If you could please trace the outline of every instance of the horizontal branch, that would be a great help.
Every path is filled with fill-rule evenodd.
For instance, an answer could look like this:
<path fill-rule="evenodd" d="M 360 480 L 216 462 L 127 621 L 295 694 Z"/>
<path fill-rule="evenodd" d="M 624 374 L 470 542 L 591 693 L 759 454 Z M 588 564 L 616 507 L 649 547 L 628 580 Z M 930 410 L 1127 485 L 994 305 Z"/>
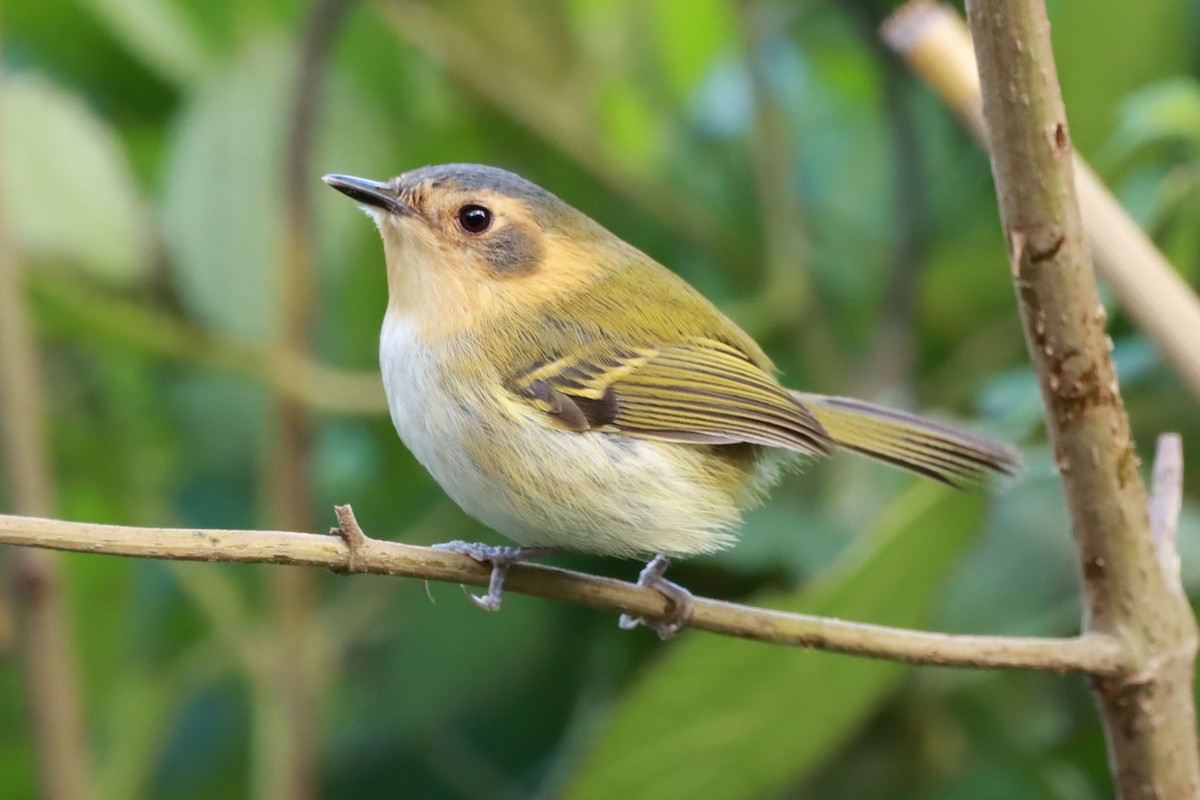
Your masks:
<path fill-rule="evenodd" d="M 491 569 L 459 553 L 365 538 L 351 550 L 340 536 L 275 531 L 150 528 L 102 525 L 27 517 L 0 515 L 0 543 L 78 552 L 162 559 L 239 563 L 268 563 L 323 567 L 334 571 L 399 576 L 486 587 Z M 689 627 L 738 638 L 918 664 L 978 668 L 1013 668 L 1112 676 L 1122 673 L 1121 649 L 1111 636 L 1095 634 L 1063 639 L 950 635 L 893 628 L 770 610 L 696 597 Z M 514 564 L 504 586 L 509 591 L 652 619 L 665 616 L 671 603 L 657 591 L 621 581 L 533 564 Z"/>
<path fill-rule="evenodd" d="M 351 415 L 387 415 L 387 406 L 379 370 L 344 370 L 321 362 L 304 353 L 267 344 L 252 344 L 215 332 L 206 331 L 178 317 L 76 277 L 65 279 L 48 271 L 35 277 L 32 286 L 35 296 L 63 311 L 60 323 L 73 333 L 85 334 L 89 338 L 162 357 L 243 376 L 315 411 Z"/>

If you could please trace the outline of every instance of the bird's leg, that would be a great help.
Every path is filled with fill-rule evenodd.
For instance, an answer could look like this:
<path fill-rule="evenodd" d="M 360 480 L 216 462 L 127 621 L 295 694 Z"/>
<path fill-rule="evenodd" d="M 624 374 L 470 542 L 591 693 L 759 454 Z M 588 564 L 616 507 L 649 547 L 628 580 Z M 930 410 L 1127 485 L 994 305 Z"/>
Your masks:
<path fill-rule="evenodd" d="M 499 611 L 501 607 L 503 587 L 509 570 L 513 564 L 526 560 L 565 552 L 562 548 L 545 547 L 488 546 L 482 543 L 461 541 L 455 541 L 433 545 L 434 549 L 453 552 L 468 556 L 478 562 L 490 564 L 492 568 L 487 594 L 482 596 L 468 593 L 468 597 L 476 606 L 491 611 Z"/>
<path fill-rule="evenodd" d="M 622 613 L 618 623 L 620 628 L 627 630 L 643 625 L 655 631 L 663 641 L 672 638 L 681 630 L 689 624 L 693 611 L 692 594 L 686 589 L 668 580 L 664 576 L 670 562 L 667 556 L 658 554 L 640 572 L 637 585 L 657 590 L 670 601 L 670 611 L 661 619 L 652 621 Z"/>

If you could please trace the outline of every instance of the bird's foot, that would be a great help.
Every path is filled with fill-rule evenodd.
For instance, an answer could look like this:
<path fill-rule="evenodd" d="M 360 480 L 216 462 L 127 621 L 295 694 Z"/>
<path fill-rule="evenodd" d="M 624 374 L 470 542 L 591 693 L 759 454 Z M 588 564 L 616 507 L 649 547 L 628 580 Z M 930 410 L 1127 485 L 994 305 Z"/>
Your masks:
<path fill-rule="evenodd" d="M 558 548 L 542 547 L 491 546 L 482 543 L 461 541 L 455 541 L 433 545 L 434 549 L 453 552 L 468 556 L 476 561 L 490 565 L 492 569 L 486 595 L 475 595 L 468 592 L 469 599 L 480 608 L 490 611 L 500 611 L 504 584 L 511 566 L 516 563 L 529 559 L 557 553 Z"/>
<path fill-rule="evenodd" d="M 637 585 L 657 590 L 667 598 L 670 603 L 670 609 L 662 619 L 653 620 L 622 614 L 618 623 L 620 628 L 630 630 L 642 625 L 655 631 L 663 641 L 672 638 L 690 623 L 693 611 L 693 596 L 688 590 L 668 580 L 664 576 L 670 562 L 668 557 L 660 554 L 655 556 L 640 572 Z"/>

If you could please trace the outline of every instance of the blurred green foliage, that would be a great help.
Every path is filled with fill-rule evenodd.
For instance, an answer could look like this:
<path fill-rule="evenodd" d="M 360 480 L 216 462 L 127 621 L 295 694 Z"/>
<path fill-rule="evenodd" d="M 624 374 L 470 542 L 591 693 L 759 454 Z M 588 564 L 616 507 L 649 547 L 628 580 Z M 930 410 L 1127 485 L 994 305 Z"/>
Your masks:
<path fill-rule="evenodd" d="M 547 187 L 692 281 L 762 340 L 793 386 L 863 395 L 962 419 L 1024 448 L 1026 472 L 988 491 L 962 497 L 848 456 L 810 466 L 749 517 L 742 545 L 726 554 L 677 565 L 672 576 L 697 592 L 880 622 L 976 633 L 1069 634 L 1078 628 L 1078 589 L 1066 522 L 1015 312 L 986 159 L 947 112 L 875 40 L 888 1 L 384 0 L 350 7 L 325 66 L 308 184 L 315 204 L 319 308 L 309 336 L 313 357 L 346 370 L 372 370 L 386 287 L 374 228 L 318 179 L 330 171 L 384 177 L 431 162 L 474 161 L 508 167 Z M 264 521 L 264 447 L 275 426 L 264 359 L 279 332 L 288 214 L 284 172 L 297 60 L 311 3 L 161 0 L 11 1 L 4 6 L 0 181 L 4 223 L 25 267 L 42 350 L 61 517 L 124 524 L 252 527 Z M 1082 680 L 1054 676 L 921 670 L 691 634 L 666 645 L 593 612 L 512 596 L 498 617 L 474 610 L 455 588 L 394 580 L 324 575 L 312 630 L 321 659 L 316 768 L 322 797 L 863 797 L 910 800 L 1110 797 L 1102 737 Z M 70 556 L 65 560 L 100 797 L 217 798 L 249 796 L 271 754 L 263 659 L 281 646 L 264 569 Z M 1200 6 L 1187 0 L 1060 2 L 1050 2 L 1059 66 L 1076 140 L 1190 281 L 1200 274 Z M 417 543 L 493 536 L 453 507 L 398 441 L 385 416 L 320 413 L 308 473 L 316 518 L 349 501 L 369 534 Z M 1113 308 L 1117 363 L 1144 457 L 1162 429 L 1200 435 L 1195 405 L 1149 343 Z M 33 745 L 18 660 L 7 638 L 0 670 L 0 774 L 5 797 L 36 797 Z M 1191 469 L 1181 545 L 1188 588 L 1200 591 L 1200 470 Z M 636 565 L 579 558 L 572 565 L 632 578 Z"/>

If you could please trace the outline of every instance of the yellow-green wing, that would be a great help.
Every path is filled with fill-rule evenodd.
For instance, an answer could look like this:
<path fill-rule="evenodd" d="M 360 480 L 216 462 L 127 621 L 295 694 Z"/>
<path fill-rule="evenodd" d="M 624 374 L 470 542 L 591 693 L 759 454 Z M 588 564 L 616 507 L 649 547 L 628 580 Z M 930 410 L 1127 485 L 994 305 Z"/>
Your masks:
<path fill-rule="evenodd" d="M 752 443 L 823 455 L 831 453 L 833 441 L 811 412 L 743 352 L 727 344 L 707 338 L 694 338 L 675 344 L 643 348 L 604 347 L 530 367 L 515 378 L 511 388 L 550 418 L 557 425 L 574 431 L 599 431 L 672 441 L 711 444 Z"/>

